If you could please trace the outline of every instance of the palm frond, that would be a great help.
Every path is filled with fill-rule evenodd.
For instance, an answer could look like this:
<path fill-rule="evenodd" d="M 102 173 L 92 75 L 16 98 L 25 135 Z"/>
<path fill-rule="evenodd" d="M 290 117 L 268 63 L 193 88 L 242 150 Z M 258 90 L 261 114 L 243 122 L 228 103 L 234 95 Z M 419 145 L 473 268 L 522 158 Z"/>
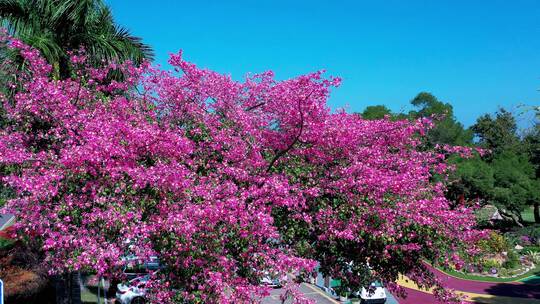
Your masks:
<path fill-rule="evenodd" d="M 117 48 L 120 52 L 120 49 L 124 54 L 121 59 L 126 60 L 131 59 L 137 64 L 141 63 L 145 59 L 150 60 L 154 60 L 154 53 L 152 48 L 148 45 L 142 42 L 142 39 L 138 37 L 132 35 L 127 29 L 120 26 L 115 26 L 115 29 L 113 37 L 111 41 Z"/>
<path fill-rule="evenodd" d="M 152 49 L 139 38 L 132 35 L 126 28 L 116 25 L 110 9 L 102 0 L 0 0 L 0 26 L 6 27 L 10 34 L 21 39 L 41 51 L 44 57 L 52 64 L 59 66 L 61 78 L 70 74 L 66 51 L 77 49 L 82 46 L 87 50 L 90 60 L 97 65 L 101 65 L 101 60 L 120 62 L 130 60 L 137 64 L 141 63 L 144 59 L 152 60 L 154 56 Z"/>
<path fill-rule="evenodd" d="M 30 45 L 39 50 L 41 54 L 49 63 L 54 64 L 60 62 L 61 58 L 65 56 L 64 51 L 61 46 L 57 42 L 53 33 L 46 31 L 42 31 L 38 32 L 34 32 L 28 35 L 21 37 L 24 42 Z"/>
<path fill-rule="evenodd" d="M 28 20 L 30 16 L 29 10 L 25 2 L 17 0 L 0 0 L 0 26 L 7 29 L 12 34 L 17 31 L 19 27 L 24 27 L 25 20 Z"/>
<path fill-rule="evenodd" d="M 16 0 L 0 0 L 0 18 L 12 17 L 16 17 L 20 18 L 27 15 L 27 13 L 26 6 L 24 1 Z"/>

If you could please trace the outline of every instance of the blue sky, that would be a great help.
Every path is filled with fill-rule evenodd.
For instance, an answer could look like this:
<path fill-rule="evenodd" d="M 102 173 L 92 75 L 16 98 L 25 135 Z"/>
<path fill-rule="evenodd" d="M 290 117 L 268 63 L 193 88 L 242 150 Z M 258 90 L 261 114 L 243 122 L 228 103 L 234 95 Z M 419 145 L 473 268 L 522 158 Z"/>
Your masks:
<path fill-rule="evenodd" d="M 165 64 L 169 53 L 183 49 L 186 58 L 200 66 L 232 75 L 236 79 L 240 79 L 248 72 L 274 71 L 279 80 L 324 68 L 329 74 L 343 77 L 343 85 L 333 92 L 330 102 L 332 108 L 345 107 L 350 111 L 362 111 L 367 105 L 384 104 L 397 112 L 409 110 L 409 102 L 419 91 L 430 91 L 442 100 L 453 103 L 456 117 L 468 127 L 482 113 L 492 112 L 503 106 L 519 114 L 519 104 L 540 105 L 540 1 L 352 1 L 178 1 L 107 0 L 117 21 L 156 49 L 156 63 Z M 530 119 L 519 115 L 520 126 Z"/>

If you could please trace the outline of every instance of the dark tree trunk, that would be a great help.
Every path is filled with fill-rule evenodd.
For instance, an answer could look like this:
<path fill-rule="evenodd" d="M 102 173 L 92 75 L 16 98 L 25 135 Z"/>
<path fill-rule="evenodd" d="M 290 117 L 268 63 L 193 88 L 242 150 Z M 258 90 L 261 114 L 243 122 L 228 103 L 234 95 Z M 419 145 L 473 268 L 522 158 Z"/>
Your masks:
<path fill-rule="evenodd" d="M 536 223 L 540 223 L 540 204 L 539 202 L 535 202 L 534 205 L 534 218 Z"/>
<path fill-rule="evenodd" d="M 506 220 L 508 220 L 512 222 L 516 225 L 520 227 L 524 227 L 522 223 L 522 221 L 519 216 L 512 212 L 501 208 L 498 208 L 500 215 Z"/>
<path fill-rule="evenodd" d="M 66 284 L 65 275 L 57 275 L 53 278 L 56 292 L 56 303 L 59 304 L 68 304 L 67 288 Z"/>
<path fill-rule="evenodd" d="M 74 272 L 63 275 L 59 275 L 54 278 L 55 283 L 56 295 L 56 304 L 81 304 L 80 272 Z"/>

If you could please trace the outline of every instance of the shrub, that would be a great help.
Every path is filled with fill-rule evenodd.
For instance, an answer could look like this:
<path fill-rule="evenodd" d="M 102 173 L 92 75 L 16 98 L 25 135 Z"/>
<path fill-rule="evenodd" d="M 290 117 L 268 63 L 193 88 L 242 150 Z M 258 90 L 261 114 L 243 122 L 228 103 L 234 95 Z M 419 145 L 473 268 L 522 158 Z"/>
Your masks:
<path fill-rule="evenodd" d="M 13 247 L 14 241 L 12 240 L 7 239 L 3 238 L 0 238 L 0 250 L 5 250 L 9 249 Z"/>
<path fill-rule="evenodd" d="M 521 251 L 524 252 L 540 252 L 540 246 L 524 246 L 523 250 Z"/>
<path fill-rule="evenodd" d="M 523 245 L 531 245 L 531 238 L 528 236 L 524 235 L 520 237 L 520 244 Z"/>
<path fill-rule="evenodd" d="M 540 252 L 534 251 L 527 251 L 526 253 L 526 257 L 532 262 L 536 264 L 539 263 L 540 263 Z"/>
<path fill-rule="evenodd" d="M 501 253 L 505 251 L 508 251 L 509 247 L 509 243 L 506 237 L 496 232 L 491 232 L 489 238 L 478 241 L 478 245 L 480 248 L 486 252 L 493 253 Z"/>
<path fill-rule="evenodd" d="M 513 229 L 513 230 L 504 234 L 508 238 L 517 238 L 519 242 L 520 241 L 523 240 L 522 237 L 527 237 L 529 242 L 538 244 L 538 242 L 540 239 L 540 225 L 536 224 L 536 225 Z"/>
<path fill-rule="evenodd" d="M 497 269 L 501 267 L 501 263 L 499 261 L 492 259 L 485 259 L 487 260 L 483 260 L 482 263 L 483 271 L 488 272 L 492 269 L 494 268 L 498 268 Z"/>
<path fill-rule="evenodd" d="M 500 268 L 502 269 L 499 269 L 499 275 L 503 277 L 509 276 L 510 273 L 508 269 L 504 268 Z"/>
<path fill-rule="evenodd" d="M 477 271 L 475 270 L 477 270 L 475 265 L 470 264 L 465 267 L 464 267 L 463 271 L 467 273 L 473 273 Z"/>
<path fill-rule="evenodd" d="M 515 251 L 509 251 L 507 256 L 507 260 L 503 263 L 503 267 L 510 269 L 517 268 L 520 264 L 519 257 Z"/>

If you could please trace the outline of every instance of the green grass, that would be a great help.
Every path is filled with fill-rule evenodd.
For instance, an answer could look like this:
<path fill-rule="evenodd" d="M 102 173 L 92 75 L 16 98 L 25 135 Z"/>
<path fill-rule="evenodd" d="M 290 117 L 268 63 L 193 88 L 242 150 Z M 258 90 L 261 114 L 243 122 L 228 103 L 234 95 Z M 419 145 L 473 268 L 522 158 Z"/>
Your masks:
<path fill-rule="evenodd" d="M 540 246 L 537 246 L 532 245 L 528 246 L 524 246 L 524 247 L 525 248 L 520 251 L 522 254 L 526 254 L 529 251 L 536 252 L 540 252 Z"/>
<path fill-rule="evenodd" d="M 526 278 L 536 275 L 540 275 L 540 265 L 536 265 L 536 267 L 521 275 L 515 277 L 509 278 L 501 278 L 486 276 L 482 276 L 469 274 L 460 272 L 454 270 L 438 269 L 449 275 L 463 279 L 475 281 L 492 282 L 508 282 L 519 281 Z M 526 281 L 529 283 L 529 280 Z"/>
<path fill-rule="evenodd" d="M 86 304 L 89 303 L 97 303 L 97 296 L 93 293 L 87 289 L 83 289 L 81 292 L 81 299 L 82 303 Z"/>
<path fill-rule="evenodd" d="M 86 288 L 82 288 L 81 293 L 81 300 L 83 304 L 89 304 L 98 303 L 98 300 L 97 293 L 98 295 L 97 286 L 88 286 L 88 285 L 84 287 Z M 104 303 L 104 300 L 103 289 L 101 289 L 101 303 Z M 108 298 L 110 299 L 111 295 L 109 293 Z M 112 303 L 109 299 L 108 303 Z"/>
<path fill-rule="evenodd" d="M 540 273 L 538 273 L 534 276 L 530 276 L 532 277 L 525 278 L 521 280 L 520 281 L 527 284 L 540 284 Z"/>
<path fill-rule="evenodd" d="M 523 220 L 526 222 L 534 223 L 535 222 L 534 217 L 533 207 L 531 206 L 522 211 L 521 213 Z"/>

